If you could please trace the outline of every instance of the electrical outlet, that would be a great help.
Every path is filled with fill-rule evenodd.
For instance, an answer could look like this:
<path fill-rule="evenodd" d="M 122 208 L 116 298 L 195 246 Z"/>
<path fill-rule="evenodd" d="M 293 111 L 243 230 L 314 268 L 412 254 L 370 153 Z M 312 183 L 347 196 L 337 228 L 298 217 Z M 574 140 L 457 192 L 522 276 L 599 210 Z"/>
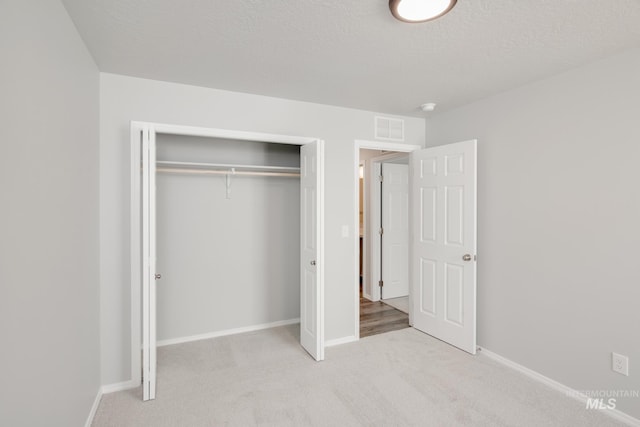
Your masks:
<path fill-rule="evenodd" d="M 629 376 L 628 357 L 623 355 L 618 354 L 612 351 L 612 370 L 625 376 Z"/>

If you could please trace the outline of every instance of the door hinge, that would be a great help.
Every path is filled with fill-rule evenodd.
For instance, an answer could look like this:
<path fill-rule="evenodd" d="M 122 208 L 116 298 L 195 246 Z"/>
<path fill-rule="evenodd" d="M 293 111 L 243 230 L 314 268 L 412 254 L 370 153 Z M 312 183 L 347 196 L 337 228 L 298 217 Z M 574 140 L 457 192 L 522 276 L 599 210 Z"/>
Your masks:
<path fill-rule="evenodd" d="M 380 280 L 378 284 L 379 284 L 379 287 L 383 287 L 384 283 L 383 284 L 383 280 Z"/>
<path fill-rule="evenodd" d="M 383 175 L 380 175 L 379 178 L 379 182 L 381 182 L 382 184 L 383 180 Z"/>
<path fill-rule="evenodd" d="M 382 227 L 379 229 L 379 235 L 383 235 L 384 233 L 384 231 Z"/>

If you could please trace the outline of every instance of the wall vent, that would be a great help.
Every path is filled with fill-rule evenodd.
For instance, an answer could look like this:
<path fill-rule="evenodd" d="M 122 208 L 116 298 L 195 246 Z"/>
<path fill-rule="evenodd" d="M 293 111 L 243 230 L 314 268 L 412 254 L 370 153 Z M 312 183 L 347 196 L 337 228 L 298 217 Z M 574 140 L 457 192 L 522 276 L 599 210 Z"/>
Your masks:
<path fill-rule="evenodd" d="M 404 120 L 395 118 L 377 116 L 375 119 L 375 139 L 394 141 L 404 141 Z"/>

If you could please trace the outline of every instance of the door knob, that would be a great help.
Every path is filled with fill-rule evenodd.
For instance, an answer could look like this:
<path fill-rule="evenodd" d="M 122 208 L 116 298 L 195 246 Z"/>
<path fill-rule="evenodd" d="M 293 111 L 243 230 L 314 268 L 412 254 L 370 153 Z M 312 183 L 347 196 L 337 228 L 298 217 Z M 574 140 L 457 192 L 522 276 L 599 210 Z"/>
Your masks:
<path fill-rule="evenodd" d="M 156 280 L 162 279 L 161 278 L 161 274 L 155 274 L 155 276 L 154 276 Z"/>
<path fill-rule="evenodd" d="M 470 254 L 465 254 L 464 256 L 463 254 L 462 260 L 465 261 L 471 261 L 472 257 Z"/>
<path fill-rule="evenodd" d="M 309 263 L 313 266 L 317 265 L 316 264 L 316 261 L 314 260 L 313 260 Z"/>

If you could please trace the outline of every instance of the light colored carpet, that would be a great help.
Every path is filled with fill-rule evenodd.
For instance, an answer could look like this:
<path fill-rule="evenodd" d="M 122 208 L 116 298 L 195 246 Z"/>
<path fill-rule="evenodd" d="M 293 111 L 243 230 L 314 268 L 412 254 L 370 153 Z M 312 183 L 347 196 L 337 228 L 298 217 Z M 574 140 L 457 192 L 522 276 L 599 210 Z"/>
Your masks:
<path fill-rule="evenodd" d="M 382 302 L 401 311 L 407 314 L 409 313 L 409 303 L 408 296 L 404 296 L 406 297 L 401 297 L 381 300 L 384 301 Z"/>
<path fill-rule="evenodd" d="M 435 426 L 592 426 L 602 427 L 623 425 L 595 410 L 586 410 L 583 404 L 532 380 L 482 355 L 472 356 L 410 328 L 366 338 L 354 343 L 328 348 L 324 362 L 314 362 L 298 345 L 298 325 L 158 348 L 158 399 L 142 403 L 141 388 L 104 395 L 95 416 L 93 426 Z"/>

